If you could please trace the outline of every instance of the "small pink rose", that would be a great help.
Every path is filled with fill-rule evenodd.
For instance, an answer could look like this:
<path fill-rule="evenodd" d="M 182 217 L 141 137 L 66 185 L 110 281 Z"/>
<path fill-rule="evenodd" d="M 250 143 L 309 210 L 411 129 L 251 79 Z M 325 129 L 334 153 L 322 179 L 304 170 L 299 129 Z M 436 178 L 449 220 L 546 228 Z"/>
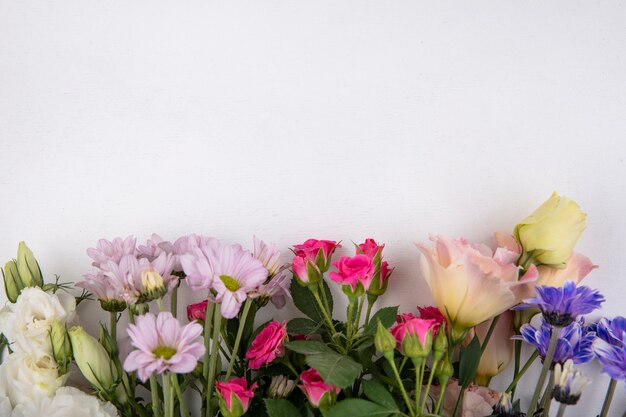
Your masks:
<path fill-rule="evenodd" d="M 220 409 L 225 416 L 240 416 L 248 410 L 250 404 L 250 400 L 254 397 L 254 390 L 257 386 L 256 382 L 248 388 L 248 384 L 245 378 L 241 377 L 242 378 L 234 378 L 226 382 L 216 381 L 215 386 L 217 392 L 220 398 Z"/>
<path fill-rule="evenodd" d="M 321 279 L 321 275 L 319 269 L 313 260 L 311 260 L 303 256 L 296 255 L 292 261 L 292 271 L 294 275 L 300 282 L 304 284 L 308 284 L 317 282 Z"/>
<path fill-rule="evenodd" d="M 330 265 L 331 257 L 335 250 L 341 247 L 336 241 L 323 240 L 309 239 L 302 244 L 294 245 L 293 250 L 296 256 L 298 256 L 308 260 L 317 265 L 317 269 L 323 272 L 327 271 Z"/>
<path fill-rule="evenodd" d="M 382 258 L 382 251 L 385 245 L 378 245 L 374 239 L 368 238 L 362 243 L 357 246 L 356 255 L 361 254 L 366 255 L 374 260 L 375 256 L 380 253 Z"/>
<path fill-rule="evenodd" d="M 288 338 L 286 331 L 286 322 L 281 323 L 277 321 L 272 321 L 265 326 L 257 335 L 245 355 L 250 369 L 258 369 L 265 365 L 270 363 L 275 359 L 284 355 L 284 343 Z"/>
<path fill-rule="evenodd" d="M 404 313 L 401 315 L 397 316 L 396 323 L 390 330 L 390 331 L 397 341 L 397 346 L 400 351 L 402 351 L 402 344 L 405 338 L 408 334 L 417 336 L 421 345 L 424 346 L 428 332 L 433 330 L 437 323 L 435 320 L 428 320 L 416 317 L 412 314 L 408 313 Z"/>
<path fill-rule="evenodd" d="M 194 320 L 204 322 L 206 316 L 206 312 L 208 304 L 208 299 L 196 304 L 191 304 L 187 306 L 187 315 L 189 322 Z"/>
<path fill-rule="evenodd" d="M 368 290 L 375 272 L 375 267 L 371 258 L 366 255 L 357 255 L 353 257 L 343 257 L 338 261 L 332 264 L 337 268 L 338 272 L 331 272 L 329 275 L 330 279 L 338 283 L 351 286 L 353 291 L 356 291 L 359 284 L 361 284 L 366 291 Z"/>
<path fill-rule="evenodd" d="M 316 408 L 323 407 L 328 407 L 334 403 L 338 394 L 339 394 L 340 390 L 339 388 L 333 385 L 325 383 L 316 369 L 312 368 L 303 372 L 300 376 L 302 383 L 303 384 L 298 386 L 300 387 L 307 397 L 312 406 Z"/>

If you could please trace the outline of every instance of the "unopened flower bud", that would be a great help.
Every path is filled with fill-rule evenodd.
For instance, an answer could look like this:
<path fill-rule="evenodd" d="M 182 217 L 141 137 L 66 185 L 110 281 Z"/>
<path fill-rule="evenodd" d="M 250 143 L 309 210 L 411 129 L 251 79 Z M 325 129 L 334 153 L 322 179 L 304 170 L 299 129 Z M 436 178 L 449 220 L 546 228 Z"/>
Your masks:
<path fill-rule="evenodd" d="M 454 370 L 453 366 L 447 358 L 447 356 L 437 367 L 435 376 L 436 376 L 438 381 L 441 386 L 445 386 L 450 378 L 454 375 Z"/>
<path fill-rule="evenodd" d="M 591 380 L 579 371 L 575 369 L 572 360 L 568 359 L 563 365 L 556 363 L 554 367 L 554 383 L 553 396 L 555 400 L 563 404 L 570 405 L 575 405 L 578 401 L 582 393 L 583 389 L 591 383 Z"/>
<path fill-rule="evenodd" d="M 277 375 L 272 377 L 269 389 L 269 393 L 271 398 L 287 398 L 291 394 L 294 389 L 296 385 L 296 381 L 290 379 L 284 375 Z"/>
<path fill-rule="evenodd" d="M 161 298 L 168 292 L 166 288 L 162 277 L 157 270 L 152 267 L 146 269 L 141 273 L 142 293 L 141 300 L 146 302 Z"/>
<path fill-rule="evenodd" d="M 494 415 L 498 417 L 516 417 L 520 416 L 520 413 L 516 411 L 512 405 L 511 400 L 511 394 L 505 392 L 501 393 L 499 401 L 494 406 Z"/>
<path fill-rule="evenodd" d="M 107 352 L 103 346 L 93 337 L 84 331 L 83 327 L 75 326 L 68 330 L 74 356 L 76 363 L 84 377 L 100 392 L 109 393 L 114 387 L 116 378 L 114 375 L 113 365 Z"/>
<path fill-rule="evenodd" d="M 106 328 L 101 324 L 99 339 L 100 343 L 105 349 L 109 355 L 109 357 L 116 357 L 119 355 L 119 351 L 117 343 L 113 338 Z"/>
<path fill-rule="evenodd" d="M 423 341 L 420 341 L 420 336 L 416 334 L 408 333 L 405 336 L 402 342 L 402 348 L 406 357 L 413 359 L 417 359 L 422 360 L 426 358 L 429 354 L 432 348 L 433 341 L 432 340 L 432 332 L 430 329 L 423 337 Z"/>
<path fill-rule="evenodd" d="M 396 345 L 396 341 L 394 337 L 389 330 L 384 327 L 378 319 L 377 330 L 374 341 L 375 347 L 378 352 L 383 353 L 386 357 L 390 356 L 393 359 L 394 352 Z"/>
<path fill-rule="evenodd" d="M 68 372 L 68 368 L 72 359 L 72 351 L 70 341 L 65 327 L 58 319 L 51 323 L 50 334 L 50 338 L 53 356 L 59 368 L 60 373 L 64 374 Z"/>
<path fill-rule="evenodd" d="M 20 242 L 18 246 L 17 259 L 17 268 L 21 279 L 25 286 L 30 287 L 34 286 L 43 287 L 43 280 L 41 271 L 37 262 L 31 250 L 26 245 L 24 242 Z"/>
<path fill-rule="evenodd" d="M 438 332 L 433 343 L 433 357 L 434 361 L 438 361 L 442 359 L 448 349 L 448 341 L 447 336 L 444 330 L 444 327 L 441 327 Z"/>
<path fill-rule="evenodd" d="M 2 271 L 5 291 L 7 298 L 11 303 L 15 303 L 20 294 L 22 289 L 25 287 L 20 278 L 19 274 L 17 270 L 17 265 L 15 261 L 11 260 L 5 264 L 5 267 Z"/>

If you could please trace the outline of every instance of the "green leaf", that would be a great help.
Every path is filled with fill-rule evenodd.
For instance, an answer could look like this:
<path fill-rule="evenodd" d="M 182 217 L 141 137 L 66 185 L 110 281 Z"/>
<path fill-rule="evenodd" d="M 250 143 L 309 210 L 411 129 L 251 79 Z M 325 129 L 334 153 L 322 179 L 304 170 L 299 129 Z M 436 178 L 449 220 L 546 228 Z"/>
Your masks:
<path fill-rule="evenodd" d="M 285 344 L 286 348 L 298 353 L 305 355 L 305 360 L 308 365 L 317 370 L 326 383 L 334 385 L 340 388 L 344 388 L 352 384 L 355 379 L 361 374 L 362 366 L 348 356 L 340 354 L 334 351 L 325 344 L 317 341 L 296 341 Z"/>
<path fill-rule="evenodd" d="M 397 413 L 397 408 L 389 409 L 373 402 L 361 399 L 347 399 L 337 403 L 336 405 L 329 410 L 327 417 L 344 417 L 352 415 L 360 417 L 386 417 L 393 413 Z"/>
<path fill-rule="evenodd" d="M 311 292 L 308 288 L 301 285 L 297 282 L 297 279 L 293 279 L 291 283 L 291 293 L 295 306 L 303 313 L 316 322 L 321 322 L 324 320 L 324 316 Z M 328 285 L 323 279 L 321 287 L 322 287 L 326 293 L 332 316 L 333 304 L 333 299 Z"/>
<path fill-rule="evenodd" d="M 478 339 L 475 335 L 471 342 L 462 350 L 460 358 L 459 369 L 459 381 L 462 387 L 463 388 L 467 388 L 474 378 L 478 367 L 481 355 L 481 347 Z"/>
<path fill-rule="evenodd" d="M 264 401 L 269 417 L 301 417 L 301 414 L 297 408 L 290 402 L 284 399 L 272 399 L 266 398 Z"/>
<path fill-rule="evenodd" d="M 306 318 L 294 318 L 287 323 L 287 332 L 290 334 L 295 334 L 308 336 L 314 334 L 318 334 L 320 329 L 323 328 L 324 322 L 314 322 L 313 320 Z"/>
<path fill-rule="evenodd" d="M 368 324 L 364 330 L 364 334 L 374 336 L 376 333 L 378 319 L 385 328 L 391 327 L 395 322 L 398 310 L 398 305 L 393 307 L 386 307 L 379 310 L 372 316 Z"/>
<path fill-rule="evenodd" d="M 397 409 L 397 405 L 392 395 L 390 394 L 389 389 L 378 382 L 374 380 L 367 380 L 363 382 L 363 390 L 365 395 L 372 401 L 388 409 Z"/>

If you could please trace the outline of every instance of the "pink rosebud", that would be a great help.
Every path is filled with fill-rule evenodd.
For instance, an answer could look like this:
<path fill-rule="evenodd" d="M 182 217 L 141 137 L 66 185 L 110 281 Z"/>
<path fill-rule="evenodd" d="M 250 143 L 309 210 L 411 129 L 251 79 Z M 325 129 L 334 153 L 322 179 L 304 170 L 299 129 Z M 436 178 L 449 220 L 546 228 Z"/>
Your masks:
<path fill-rule="evenodd" d="M 332 255 L 336 249 L 342 247 L 334 241 L 324 240 L 309 239 L 299 245 L 294 245 L 293 251 L 297 256 L 305 258 L 315 263 L 320 271 L 323 272 L 327 271 L 330 265 L 330 260 Z"/>
<path fill-rule="evenodd" d="M 356 254 L 362 254 L 367 256 L 373 259 L 380 253 L 381 258 L 382 256 L 382 251 L 385 245 L 378 245 L 374 239 L 370 238 L 365 240 L 365 242 L 358 245 L 357 246 Z"/>
<path fill-rule="evenodd" d="M 258 369 L 264 365 L 271 363 L 275 359 L 284 355 L 284 343 L 288 338 L 286 331 L 286 322 L 281 323 L 277 321 L 272 321 L 265 326 L 258 334 L 253 341 L 245 356 L 248 361 L 249 368 L 254 370 Z"/>
<path fill-rule="evenodd" d="M 250 401 L 254 396 L 253 390 L 257 387 L 256 383 L 252 384 L 248 389 L 248 384 L 245 378 L 241 377 L 242 378 L 234 378 L 226 382 L 216 381 L 215 386 L 217 392 L 219 396 L 219 402 L 221 413 L 226 417 L 240 417 L 249 409 Z"/>
<path fill-rule="evenodd" d="M 189 321 L 193 321 L 195 320 L 199 321 L 204 322 L 206 316 L 206 312 L 208 304 L 208 299 L 196 304 L 191 304 L 187 306 L 187 316 Z"/>
<path fill-rule="evenodd" d="M 330 280 L 345 285 L 349 285 L 352 287 L 352 291 L 356 292 L 359 285 L 360 284 L 366 292 L 369 288 L 375 272 L 375 268 L 371 258 L 366 255 L 357 255 L 353 257 L 343 257 L 337 262 L 333 263 L 338 271 L 329 273 Z"/>
<path fill-rule="evenodd" d="M 412 314 L 408 313 L 404 313 L 401 315 L 397 316 L 396 323 L 390 330 L 390 331 L 397 341 L 398 350 L 402 351 L 402 345 L 406 336 L 409 335 L 416 336 L 422 346 L 426 345 L 428 333 L 431 332 L 432 337 L 432 330 L 438 323 L 434 320 L 429 320 L 416 317 Z"/>
<path fill-rule="evenodd" d="M 321 274 L 318 268 L 314 262 L 310 260 L 305 257 L 299 256 L 295 256 L 292 261 L 292 270 L 294 275 L 299 282 L 304 285 L 313 284 L 318 282 L 321 278 Z"/>
<path fill-rule="evenodd" d="M 298 386 L 300 387 L 307 397 L 311 405 L 316 408 L 327 408 L 334 404 L 336 398 L 340 391 L 340 389 L 333 385 L 325 383 L 316 369 L 312 368 L 303 372 L 300 376 L 302 383 L 303 384 Z"/>

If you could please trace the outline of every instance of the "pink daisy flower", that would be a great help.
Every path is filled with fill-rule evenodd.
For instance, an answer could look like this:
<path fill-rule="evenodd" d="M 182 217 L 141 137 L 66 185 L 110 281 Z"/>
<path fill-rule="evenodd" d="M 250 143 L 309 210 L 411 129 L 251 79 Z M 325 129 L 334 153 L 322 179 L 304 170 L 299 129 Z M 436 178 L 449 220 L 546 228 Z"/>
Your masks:
<path fill-rule="evenodd" d="M 138 371 L 139 378 L 144 382 L 155 372 L 160 374 L 166 371 L 182 374 L 193 371 L 199 359 L 205 352 L 204 344 L 194 341 L 202 334 L 202 326 L 194 322 L 183 326 L 168 312 L 161 312 L 156 316 L 150 313 L 138 317 L 135 325 L 131 324 L 127 327 L 132 345 L 137 349 L 130 353 L 124 362 L 124 369 L 128 372 Z"/>

